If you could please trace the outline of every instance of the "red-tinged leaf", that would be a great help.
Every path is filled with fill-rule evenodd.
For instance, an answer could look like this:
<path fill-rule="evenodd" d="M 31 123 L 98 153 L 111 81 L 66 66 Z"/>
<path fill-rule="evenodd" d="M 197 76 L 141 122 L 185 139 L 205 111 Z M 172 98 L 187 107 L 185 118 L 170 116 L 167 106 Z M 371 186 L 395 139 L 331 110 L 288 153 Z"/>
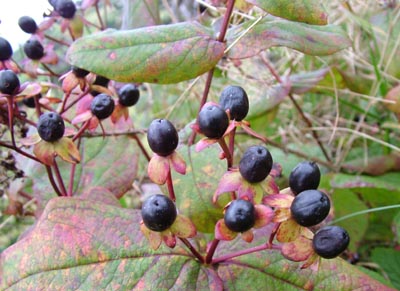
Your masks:
<path fill-rule="evenodd" d="M 79 163 L 81 159 L 79 151 L 72 139 L 65 137 L 64 137 L 59 140 L 53 143 L 54 147 L 54 151 L 65 161 L 69 162 L 70 163 Z"/>
<path fill-rule="evenodd" d="M 203 265 L 189 253 L 179 241 L 173 250 L 163 245 L 156 250 L 152 250 L 150 244 L 140 230 L 141 211 L 106 205 L 97 201 L 72 198 L 55 198 L 50 201 L 38 222 L 25 237 L 1 253 L 0 262 L 0 290 L 56 290 L 60 291 L 81 290 L 191 290 L 196 291 L 209 290 L 213 291 L 228 290 L 317 290 L 321 291 L 342 290 L 374 290 L 385 291 L 394 290 L 376 281 L 342 259 L 322 260 L 318 272 L 307 269 L 300 269 L 301 264 L 288 261 L 277 250 L 266 250 L 248 254 L 222 261 L 218 264 Z M 216 258 L 264 244 L 271 233 L 271 227 L 254 230 L 254 238 L 251 244 L 240 240 L 226 242 L 221 241 L 214 257 Z"/>
<path fill-rule="evenodd" d="M 279 192 L 279 188 L 275 181 L 275 179 L 270 175 L 266 176 L 268 177 L 261 182 L 260 181 L 260 185 L 264 191 L 266 193 L 269 195 L 274 194 L 278 194 Z"/>
<path fill-rule="evenodd" d="M 196 229 L 195 225 L 191 222 L 191 220 L 184 216 L 180 215 L 178 215 L 175 221 L 171 226 L 170 228 L 172 233 L 179 237 L 184 238 L 190 238 L 195 236 L 197 232 Z"/>
<path fill-rule="evenodd" d="M 253 241 L 254 237 L 253 231 L 251 229 L 245 232 L 241 233 L 241 238 L 245 241 L 249 243 Z"/>
<path fill-rule="evenodd" d="M 248 182 L 244 179 L 242 177 L 242 182 L 240 185 L 238 191 L 237 189 L 238 197 L 241 199 L 245 199 L 257 204 L 261 202 L 263 191 L 259 184 L 255 183 L 256 184 L 252 184 Z"/>
<path fill-rule="evenodd" d="M 286 208 L 280 208 L 282 209 L 277 209 L 275 210 L 275 214 L 273 218 L 273 222 L 282 222 L 287 220 L 290 219 L 291 215 L 290 209 Z"/>
<path fill-rule="evenodd" d="M 143 233 L 150 245 L 150 246 L 153 250 L 157 250 L 160 246 L 162 241 L 162 237 L 161 233 L 152 231 L 145 226 L 143 222 L 141 222 L 140 225 L 140 229 L 142 233 Z"/>
<path fill-rule="evenodd" d="M 34 155 L 42 162 L 46 165 L 50 166 L 54 164 L 54 158 L 55 154 L 54 147 L 53 143 L 44 141 L 43 140 L 36 144 L 35 145 L 33 151 Z"/>
<path fill-rule="evenodd" d="M 312 245 L 312 241 L 309 239 L 302 236 L 300 236 L 295 240 L 294 241 L 287 243 L 283 243 L 281 251 L 283 256 L 288 259 L 292 261 L 298 262 L 307 260 L 314 252 Z"/>
<path fill-rule="evenodd" d="M 93 117 L 93 113 L 92 115 L 91 111 L 87 110 L 80 114 L 75 117 L 71 122 L 71 124 L 75 125 L 76 124 L 82 123 L 88 120 Z"/>
<path fill-rule="evenodd" d="M 214 139 L 206 138 L 204 138 L 202 139 L 196 143 L 195 147 L 195 151 L 198 152 L 202 151 L 206 148 L 209 147 L 214 144 L 218 142 L 218 140 Z"/>
<path fill-rule="evenodd" d="M 150 161 L 148 165 L 148 174 L 151 180 L 155 183 L 161 185 L 165 184 L 166 181 L 170 171 L 170 168 L 169 159 L 166 157 L 161 156 L 154 154 Z"/>
<path fill-rule="evenodd" d="M 163 241 L 168 247 L 173 248 L 176 246 L 176 239 L 175 237 L 169 229 L 162 232 L 161 231 L 161 236 Z"/>
<path fill-rule="evenodd" d="M 114 122 L 114 125 L 117 121 L 123 117 L 124 117 L 126 120 L 129 115 L 129 114 L 128 108 L 119 104 L 118 103 L 115 107 L 114 111 L 112 113 L 111 117 L 110 117 L 113 124 Z M 127 112 L 128 114 L 126 114 Z"/>
<path fill-rule="evenodd" d="M 185 22 L 176 24 L 154 26 L 122 31 L 109 31 L 81 38 L 74 42 L 68 51 L 67 58 L 70 63 L 113 80 L 123 82 L 142 82 L 166 84 L 175 83 L 194 78 L 208 71 L 216 65 L 223 55 L 226 44 L 216 41 L 212 31 L 196 22 Z"/>
<path fill-rule="evenodd" d="M 30 146 L 39 143 L 41 140 L 40 135 L 36 133 L 24 138 L 22 138 L 20 139 L 20 143 L 25 146 Z"/>
<path fill-rule="evenodd" d="M 256 218 L 254 226 L 254 228 L 260 228 L 264 226 L 265 226 L 271 222 L 273 217 L 274 217 L 274 211 L 270 208 L 264 205 L 258 204 L 254 206 L 255 208 Z"/>
<path fill-rule="evenodd" d="M 323 80 L 326 75 L 329 71 L 329 68 L 323 68 L 315 71 L 305 72 L 291 75 L 288 77 L 290 82 L 291 86 L 290 92 L 294 94 L 303 94 L 309 91 L 321 81 Z"/>
<path fill-rule="evenodd" d="M 216 223 L 215 228 L 215 238 L 219 240 L 233 240 L 238 234 L 238 233 L 231 230 L 227 227 L 223 219 L 221 219 Z"/>
<path fill-rule="evenodd" d="M 220 195 L 227 192 L 232 192 L 238 190 L 240 186 L 243 181 L 242 177 L 239 171 L 235 170 L 230 170 L 232 171 L 227 171 L 221 178 L 218 185 L 217 189 L 213 197 L 213 202 L 216 203 Z"/>
<path fill-rule="evenodd" d="M 279 208 L 290 208 L 291 205 L 294 198 L 293 196 L 285 194 L 272 194 L 274 195 L 269 195 L 264 197 L 263 199 L 263 203 L 272 207 Z"/>
<path fill-rule="evenodd" d="M 107 189 L 103 187 L 93 187 L 88 189 L 79 196 L 80 198 L 88 200 L 91 200 L 118 207 L 122 207 L 119 201 L 112 192 Z"/>
<path fill-rule="evenodd" d="M 343 30 L 339 26 L 333 25 L 319 26 L 289 21 L 272 17 L 266 17 L 257 24 L 241 38 L 232 48 L 228 53 L 228 57 L 235 59 L 240 59 L 252 57 L 262 51 L 275 46 L 285 46 L 299 51 L 309 55 L 323 56 L 332 54 L 350 46 L 351 42 Z M 247 22 L 242 25 L 236 27 L 228 31 L 227 39 L 228 45 L 237 40 L 252 23 Z"/>
<path fill-rule="evenodd" d="M 42 87 L 37 83 L 28 83 L 27 85 L 19 95 L 20 96 L 29 97 L 34 96 L 40 93 L 42 89 Z"/>
<path fill-rule="evenodd" d="M 149 0 L 145 0 L 143 1 L 133 1 L 124 2 L 124 8 L 123 8 L 126 13 L 123 13 L 122 29 L 126 30 L 129 29 L 154 25 L 157 25 L 161 23 L 160 17 L 160 13 L 159 8 L 161 4 L 157 1 Z"/>
<path fill-rule="evenodd" d="M 300 235 L 302 231 L 302 227 L 295 222 L 293 218 L 288 220 L 281 223 L 277 232 L 277 236 L 276 237 L 279 242 L 290 242 L 296 240 Z"/>
<path fill-rule="evenodd" d="M 175 151 L 169 158 L 172 166 L 175 171 L 183 175 L 187 174 L 186 173 L 186 163 L 185 161 L 178 152 Z"/>
<path fill-rule="evenodd" d="M 281 17 L 290 20 L 298 22 L 302 22 L 310 24 L 319 25 L 327 25 L 327 14 L 325 11 L 319 0 L 282 0 L 278 1 L 270 0 L 245 0 L 248 2 L 261 8 L 271 14 L 275 16 Z"/>

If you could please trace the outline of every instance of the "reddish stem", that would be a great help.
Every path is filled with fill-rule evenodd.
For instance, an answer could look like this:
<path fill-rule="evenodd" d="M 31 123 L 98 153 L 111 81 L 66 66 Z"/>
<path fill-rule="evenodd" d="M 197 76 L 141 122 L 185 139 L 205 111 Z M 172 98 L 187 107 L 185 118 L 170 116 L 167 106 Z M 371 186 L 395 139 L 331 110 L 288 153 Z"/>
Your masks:
<path fill-rule="evenodd" d="M 54 156 L 53 160 L 54 164 L 53 166 L 55 170 L 56 180 L 57 178 L 58 183 L 61 188 L 62 194 L 62 196 L 67 196 L 67 192 L 68 193 L 66 189 L 62 178 L 61 175 L 58 165 Z"/>
<path fill-rule="evenodd" d="M 77 164 L 72 164 L 70 176 L 69 180 L 68 191 L 67 196 L 73 197 L 73 189 L 75 173 Z M 77 144 L 78 149 L 80 148 L 81 140 L 80 138 L 78 141 L 78 146 Z"/>
<path fill-rule="evenodd" d="M 223 22 L 221 27 L 220 32 L 218 36 L 218 40 L 219 42 L 223 42 L 226 34 L 229 23 L 230 18 L 234 7 L 235 1 L 236 0 L 228 0 L 227 7 L 227 9 L 224 16 Z"/>
<path fill-rule="evenodd" d="M 269 249 L 273 249 L 280 250 L 281 248 L 281 246 L 277 245 L 263 244 L 263 245 L 258 246 L 247 249 L 241 250 L 236 252 L 221 256 L 212 260 L 212 264 L 216 264 L 236 257 L 252 253 Z"/>
<path fill-rule="evenodd" d="M 90 120 L 87 120 L 82 126 L 72 139 L 72 141 L 74 141 L 80 137 L 81 137 L 81 136 L 88 127 L 90 123 Z"/>
<path fill-rule="evenodd" d="M 100 29 L 102 30 L 106 29 L 105 28 L 101 15 L 99 10 L 98 3 L 96 3 L 95 7 L 97 16 L 100 24 Z"/>
<path fill-rule="evenodd" d="M 210 264 L 212 262 L 212 258 L 220 241 L 221 240 L 215 239 L 212 242 L 210 247 L 208 251 L 206 256 L 205 261 L 206 264 Z"/>
<path fill-rule="evenodd" d="M 234 142 L 236 130 L 236 125 L 233 130 L 230 132 L 229 137 L 229 150 L 232 157 L 232 162 L 233 164 L 234 148 Z M 232 122 L 234 122 L 233 120 Z"/>
<path fill-rule="evenodd" d="M 170 168 L 169 171 L 166 182 L 167 184 L 167 186 L 170 198 L 175 202 L 176 200 L 173 184 L 171 170 Z"/>
<path fill-rule="evenodd" d="M 69 104 L 65 106 L 64 110 L 60 112 L 60 114 L 64 113 L 66 111 L 76 104 L 79 100 L 87 94 L 88 94 L 90 89 L 89 89 L 90 87 L 88 86 L 88 89 L 87 89 L 80 94 L 76 99 Z"/>
<path fill-rule="evenodd" d="M 70 44 L 61 40 L 55 38 L 49 35 L 45 34 L 44 37 L 52 41 L 65 46 L 69 47 L 70 45 Z"/>
<path fill-rule="evenodd" d="M 133 134 L 131 135 L 134 140 L 135 138 L 135 140 L 137 143 L 140 149 L 147 160 L 149 162 L 151 158 L 147 151 L 140 140 L 137 136 L 136 134 Z"/>
<path fill-rule="evenodd" d="M 48 176 L 50 182 L 53 188 L 57 195 L 61 197 L 62 196 L 63 196 L 58 187 L 56 183 L 55 182 L 51 168 L 52 167 L 45 165 Z"/>
<path fill-rule="evenodd" d="M 218 140 L 218 142 L 219 144 L 223 150 L 225 155 L 225 157 L 227 160 L 227 168 L 230 169 L 233 165 L 233 159 L 228 147 L 226 143 L 224 138 L 223 137 Z"/>
<path fill-rule="evenodd" d="M 204 258 L 192 245 L 186 238 L 179 238 L 188 248 L 191 252 L 200 262 L 200 263 L 204 263 Z"/>

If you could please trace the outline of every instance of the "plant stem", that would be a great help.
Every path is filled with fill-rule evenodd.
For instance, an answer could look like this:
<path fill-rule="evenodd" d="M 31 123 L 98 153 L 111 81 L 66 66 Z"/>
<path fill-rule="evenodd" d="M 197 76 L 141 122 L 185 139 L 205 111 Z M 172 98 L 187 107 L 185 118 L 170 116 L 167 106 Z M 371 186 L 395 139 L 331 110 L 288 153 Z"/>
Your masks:
<path fill-rule="evenodd" d="M 204 262 L 204 258 L 192 245 L 186 238 L 179 238 L 186 246 L 197 259 L 203 264 Z"/>
<path fill-rule="evenodd" d="M 45 64 L 43 63 L 40 64 L 51 74 L 49 75 L 56 77 L 60 77 L 60 75 L 56 73 L 52 70 L 50 70 L 52 69 Z"/>
<path fill-rule="evenodd" d="M 218 142 L 222 149 L 223 149 L 225 156 L 225 157 L 227 160 L 227 168 L 230 169 L 233 165 L 233 159 L 229 149 L 226 143 L 224 138 L 223 137 L 219 139 L 218 138 Z"/>
<path fill-rule="evenodd" d="M 205 262 L 206 264 L 210 264 L 212 262 L 212 258 L 220 241 L 221 240 L 215 239 L 212 242 L 210 247 L 206 255 Z"/>
<path fill-rule="evenodd" d="M 280 250 L 281 248 L 281 246 L 275 245 L 266 244 L 262 245 L 254 247 L 247 249 L 242 250 L 219 257 L 212 260 L 212 264 L 216 264 L 236 257 L 248 254 L 265 250 L 269 249 L 273 249 Z"/>
<path fill-rule="evenodd" d="M 130 135 L 136 141 L 140 149 L 147 160 L 148 161 L 150 161 L 151 158 L 147 151 L 144 147 L 142 143 L 139 138 L 138 138 L 136 134 L 131 134 L 133 135 Z"/>
<path fill-rule="evenodd" d="M 90 89 L 89 88 L 87 89 L 80 94 L 79 94 L 77 98 L 69 104 L 65 106 L 64 110 L 59 113 L 61 114 L 63 113 L 72 107 L 74 105 L 83 97 L 87 94 L 88 94 Z"/>
<path fill-rule="evenodd" d="M 234 142 L 236 131 L 236 125 L 233 130 L 230 132 L 229 137 L 229 150 L 232 157 L 232 162 L 233 164 L 234 148 Z"/>
<path fill-rule="evenodd" d="M 61 189 L 63 196 L 67 196 L 67 192 L 68 193 L 66 189 L 63 181 L 61 175 L 57 162 L 54 157 L 53 159 L 54 163 L 55 175 L 56 173 L 56 178 Z"/>
<path fill-rule="evenodd" d="M 46 38 L 59 44 L 69 47 L 70 45 L 70 44 L 63 41 L 55 38 L 49 35 L 46 34 L 44 35 L 45 37 Z"/>
<path fill-rule="evenodd" d="M 100 24 L 100 29 L 103 30 L 105 29 L 105 27 L 100 13 L 98 3 L 96 3 L 95 6 L 96 14 Z"/>
<path fill-rule="evenodd" d="M 72 139 L 72 141 L 74 141 L 80 137 L 81 137 L 81 136 L 88 127 L 90 123 L 90 120 L 87 120 L 82 126 L 79 130 L 74 136 Z"/>
<path fill-rule="evenodd" d="M 391 205 L 380 207 L 379 207 L 368 209 L 361 211 L 352 213 L 339 218 L 334 220 L 329 223 L 329 225 L 331 225 L 341 221 L 346 220 L 353 217 L 370 213 L 375 212 L 387 210 L 392 209 L 400 208 L 400 204 L 394 204 L 396 205 Z"/>
<path fill-rule="evenodd" d="M 173 184 L 171 170 L 170 168 L 169 171 L 166 182 L 167 184 L 167 186 L 170 198 L 175 202 L 176 200 Z"/>
<path fill-rule="evenodd" d="M 62 196 L 63 196 L 58 187 L 56 183 L 55 182 L 52 171 L 50 166 L 46 165 L 45 165 L 49 180 L 53 188 L 57 195 L 61 197 Z"/>
<path fill-rule="evenodd" d="M 218 36 L 218 40 L 219 42 L 223 42 L 225 38 L 226 33 L 228 28 L 230 17 L 231 17 L 235 2 L 235 0 L 228 0 L 226 13 L 225 11 L 223 22 Z"/>

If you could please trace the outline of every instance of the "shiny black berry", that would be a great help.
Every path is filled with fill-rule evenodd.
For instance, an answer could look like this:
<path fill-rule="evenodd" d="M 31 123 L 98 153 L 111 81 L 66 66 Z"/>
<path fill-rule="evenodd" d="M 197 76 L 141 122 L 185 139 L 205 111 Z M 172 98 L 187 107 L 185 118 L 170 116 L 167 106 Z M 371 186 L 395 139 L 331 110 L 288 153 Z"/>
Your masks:
<path fill-rule="evenodd" d="M 71 0 L 57 0 L 59 1 L 55 1 L 54 9 L 59 13 L 61 17 L 68 19 L 72 19 L 74 16 L 76 12 L 76 7 L 75 3 Z"/>
<path fill-rule="evenodd" d="M 46 112 L 39 117 L 39 122 L 38 120 L 37 127 L 38 133 L 41 138 L 42 139 L 48 142 L 51 142 L 56 141 L 63 137 L 65 129 L 64 121 L 61 116 L 57 113 L 53 112 Z"/>
<path fill-rule="evenodd" d="M 289 185 L 293 193 L 297 194 L 303 191 L 313 189 L 317 189 L 319 185 L 320 181 L 321 174 L 318 166 L 315 162 L 305 161 L 298 164 L 291 172 L 289 176 Z"/>
<path fill-rule="evenodd" d="M 242 87 L 238 86 L 227 86 L 222 92 L 220 96 L 219 102 L 223 109 L 225 110 L 229 109 L 230 113 L 230 119 L 233 120 L 239 121 L 243 120 L 246 116 L 249 110 L 249 102 L 248 97 L 245 91 Z"/>
<path fill-rule="evenodd" d="M 165 119 L 157 119 L 152 121 L 148 129 L 147 135 L 147 139 L 150 147 L 152 151 L 161 156 L 167 156 L 171 154 L 176 148 L 178 144 L 179 139 L 178 134 L 173 124 L 169 121 Z"/>
<path fill-rule="evenodd" d="M 13 51 L 10 43 L 5 38 L 1 37 L 0 38 L 0 61 L 4 61 L 10 59 L 13 53 Z"/>
<path fill-rule="evenodd" d="M 32 17 L 28 16 L 23 16 L 19 18 L 18 23 L 19 26 L 24 32 L 32 34 L 36 32 L 38 28 L 38 27 L 35 21 Z"/>
<path fill-rule="evenodd" d="M 269 151 L 265 147 L 261 146 L 251 146 L 246 150 L 241 159 L 239 163 L 239 170 L 242 176 L 246 180 L 251 183 L 255 183 L 260 182 L 266 178 L 272 169 L 273 161 L 272 157 Z"/>
<path fill-rule="evenodd" d="M 164 195 L 160 194 L 156 194 L 151 196 L 144 201 L 141 212 L 143 222 L 147 228 L 154 231 L 159 232 L 163 231 L 169 228 L 174 222 L 176 218 L 177 214 L 176 206 L 171 199 Z"/>
<path fill-rule="evenodd" d="M 138 101 L 140 96 L 140 92 L 139 90 L 135 85 L 131 84 L 127 84 L 120 88 L 118 92 L 119 102 L 122 106 L 129 107 L 135 105 Z"/>
<path fill-rule="evenodd" d="M 89 74 L 89 71 L 85 70 L 86 69 L 79 68 L 75 66 L 71 66 L 73 67 L 71 68 L 74 75 L 78 78 L 83 78 Z"/>
<path fill-rule="evenodd" d="M 13 95 L 14 94 L 19 90 L 20 86 L 20 82 L 18 76 L 11 70 L 3 70 L 1 71 L 0 72 L 0 91 L 1 93 Z"/>
<path fill-rule="evenodd" d="M 24 98 L 23 100 L 23 104 L 30 108 L 35 108 L 36 104 L 35 106 L 35 97 L 38 99 L 40 99 L 42 96 L 42 94 L 40 93 L 35 96 L 34 96 L 28 98 Z"/>
<path fill-rule="evenodd" d="M 255 208 L 253 204 L 246 200 L 238 199 L 240 200 L 233 200 L 228 206 L 225 210 L 224 221 L 227 227 L 231 230 L 235 232 L 244 232 L 250 229 L 254 226 L 256 218 Z"/>
<path fill-rule="evenodd" d="M 94 85 L 95 85 L 107 88 L 110 80 L 108 78 L 101 76 L 97 75 L 95 80 L 93 84 Z M 92 90 L 91 93 L 92 96 L 95 96 L 102 93 L 96 90 Z"/>
<path fill-rule="evenodd" d="M 214 105 L 208 105 L 203 107 L 199 113 L 198 118 L 198 123 L 200 131 L 208 138 L 218 139 L 222 137 L 226 130 L 229 124 L 229 119 L 227 114 L 220 106 Z"/>
<path fill-rule="evenodd" d="M 314 235 L 313 242 L 313 248 L 316 253 L 320 256 L 327 259 L 331 259 L 336 257 L 340 255 L 348 246 L 350 241 L 350 238 L 346 230 L 341 227 L 337 226 L 327 226 L 322 228 Z"/>
<path fill-rule="evenodd" d="M 106 94 L 100 94 L 96 96 L 95 96 L 91 103 L 91 104 L 90 108 L 92 113 L 100 120 L 108 118 L 112 113 L 114 111 L 115 105 L 114 101 L 111 96 L 110 96 Z"/>
<path fill-rule="evenodd" d="M 329 213 L 330 209 L 330 201 L 327 195 L 322 192 L 318 190 L 305 190 L 297 195 L 293 201 L 291 207 L 291 212 L 292 216 L 298 224 L 306 227 L 311 226 L 317 225 L 325 219 Z"/>
<path fill-rule="evenodd" d="M 42 45 L 39 41 L 35 39 L 30 39 L 32 40 L 29 40 L 24 44 L 23 49 L 25 53 L 28 58 L 33 60 L 37 60 L 41 59 L 44 55 L 44 49 Z"/>

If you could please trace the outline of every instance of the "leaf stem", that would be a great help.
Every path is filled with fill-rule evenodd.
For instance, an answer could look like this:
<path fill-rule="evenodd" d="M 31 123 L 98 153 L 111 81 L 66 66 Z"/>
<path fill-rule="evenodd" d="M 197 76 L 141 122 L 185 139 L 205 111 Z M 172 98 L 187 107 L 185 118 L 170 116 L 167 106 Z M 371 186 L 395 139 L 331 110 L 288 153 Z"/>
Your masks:
<path fill-rule="evenodd" d="M 56 183 L 55 182 L 52 171 L 50 166 L 46 165 L 45 165 L 48 177 L 51 184 L 53 188 L 57 195 L 61 197 L 62 196 L 63 196 L 58 187 Z"/>
<path fill-rule="evenodd" d="M 226 143 L 224 138 L 223 137 L 219 139 L 218 138 L 218 142 L 222 149 L 223 149 L 225 156 L 225 157 L 227 160 L 227 168 L 230 169 L 233 165 L 233 159 L 229 149 Z"/>
<path fill-rule="evenodd" d="M 57 162 L 54 156 L 53 160 L 54 164 L 53 166 L 55 171 L 56 178 L 61 189 L 63 196 L 68 196 L 67 193 L 68 193 L 65 186 L 62 178 L 61 175 Z"/>
<path fill-rule="evenodd" d="M 170 198 L 175 202 L 176 200 L 173 184 L 171 170 L 170 168 L 169 171 L 166 182 L 167 184 L 167 186 Z"/>
<path fill-rule="evenodd" d="M 331 225 L 341 221 L 346 220 L 353 217 L 370 213 L 387 210 L 392 209 L 400 208 L 400 204 L 394 204 L 396 205 L 391 205 L 380 207 L 379 207 L 368 209 L 361 211 L 352 213 L 339 218 L 332 221 L 328 224 Z"/>
<path fill-rule="evenodd" d="M 80 137 L 81 137 L 81 136 L 88 127 L 90 123 L 90 119 L 86 121 L 85 122 L 79 130 L 74 136 L 72 139 L 72 141 L 74 141 Z"/>
<path fill-rule="evenodd" d="M 220 241 L 221 240 L 215 239 L 211 242 L 211 243 L 210 247 L 206 255 L 205 262 L 206 264 L 210 264 L 212 262 L 212 258 Z"/>
<path fill-rule="evenodd" d="M 186 246 L 197 259 L 203 264 L 205 260 L 204 258 L 193 246 L 186 238 L 179 238 Z"/>
<path fill-rule="evenodd" d="M 215 264 L 220 263 L 233 258 L 248 254 L 265 250 L 270 249 L 280 250 L 282 246 L 269 244 L 264 244 L 259 246 L 258 246 L 247 249 L 242 250 L 232 253 L 221 256 L 212 260 L 212 264 Z"/>
<path fill-rule="evenodd" d="M 228 0 L 227 6 L 227 10 L 225 12 L 223 20 L 220 31 L 218 36 L 218 40 L 219 42 L 223 42 L 225 38 L 226 33 L 228 28 L 230 18 L 232 14 L 235 2 L 235 0 Z"/>

